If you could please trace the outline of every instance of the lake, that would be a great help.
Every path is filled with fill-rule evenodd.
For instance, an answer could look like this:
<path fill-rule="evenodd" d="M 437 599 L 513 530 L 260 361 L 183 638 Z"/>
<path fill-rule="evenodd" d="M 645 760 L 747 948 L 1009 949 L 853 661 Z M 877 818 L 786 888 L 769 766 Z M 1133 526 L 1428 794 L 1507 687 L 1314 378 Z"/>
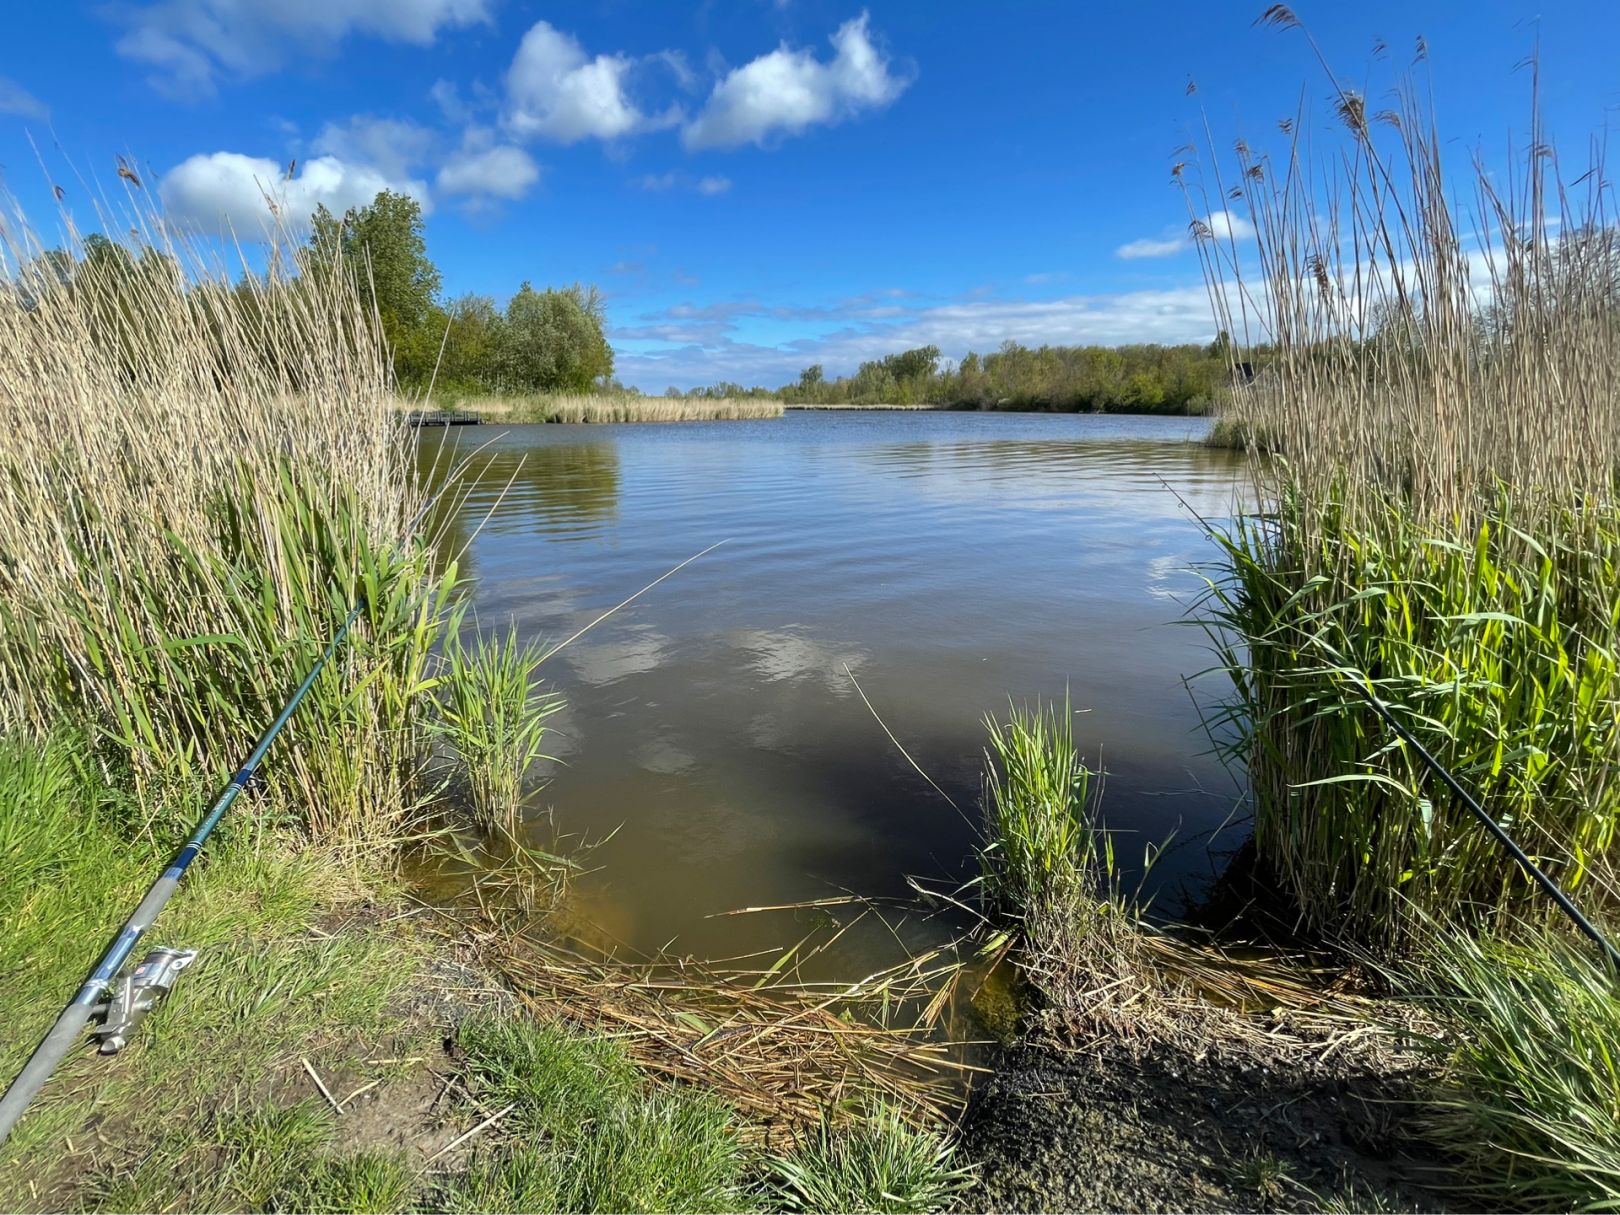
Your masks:
<path fill-rule="evenodd" d="M 1212 662 L 1206 638 L 1184 617 L 1203 585 L 1195 568 L 1215 555 L 1196 517 L 1229 517 L 1246 482 L 1238 455 L 1201 446 L 1209 423 L 1198 419 L 935 412 L 791 412 L 781 420 L 657 425 L 484 427 L 422 435 L 420 458 L 429 463 L 446 443 L 468 460 L 468 493 L 446 535 L 473 581 L 478 623 L 557 642 L 696 552 L 723 543 L 564 649 L 543 670 L 566 699 L 534 806 L 551 810 L 556 832 L 601 842 L 576 885 L 576 905 L 605 942 L 714 958 L 791 945 L 806 915 L 721 916 L 727 910 L 855 895 L 902 899 L 909 875 L 946 890 L 971 877 L 987 715 L 1004 714 L 1010 702 L 1070 699 L 1084 753 L 1107 771 L 1103 808 L 1127 858 L 1174 833 L 1176 845 L 1152 874 L 1163 903 L 1200 888 L 1215 870 L 1207 835 L 1231 815 L 1242 791 L 1211 752 L 1188 681 Z M 872 921 L 842 944 L 862 964 L 882 955 L 888 930 Z M 888 917 L 910 944 L 953 927 L 897 908 Z M 863 701 L 861 690 L 905 749 L 962 813 L 917 774 Z M 1219 695 L 1223 677 L 1209 676 L 1192 690 Z"/>

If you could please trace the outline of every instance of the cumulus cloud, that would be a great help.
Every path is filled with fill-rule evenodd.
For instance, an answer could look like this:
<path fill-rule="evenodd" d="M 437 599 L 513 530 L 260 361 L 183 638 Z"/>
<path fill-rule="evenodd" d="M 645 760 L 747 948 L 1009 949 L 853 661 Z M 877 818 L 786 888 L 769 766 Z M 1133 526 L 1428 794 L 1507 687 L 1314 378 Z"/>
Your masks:
<path fill-rule="evenodd" d="M 426 183 L 413 179 L 392 179 L 371 166 L 350 163 L 334 156 L 321 156 L 298 165 L 295 176 L 288 178 L 282 165 L 269 159 L 228 152 L 193 155 L 165 175 L 158 189 L 169 220 L 204 231 L 255 239 L 268 234 L 279 221 L 295 229 L 305 223 L 320 204 L 339 214 L 351 207 L 367 205 L 384 189 L 409 194 L 430 211 L 431 202 Z"/>
<path fill-rule="evenodd" d="M 153 5 L 122 7 L 115 12 L 127 29 L 116 45 L 120 55 L 155 67 L 154 84 L 172 93 L 212 94 L 221 74 L 247 77 L 274 71 L 298 53 L 328 53 L 351 32 L 422 46 L 431 45 L 440 31 L 489 21 L 490 0 L 177 0 L 161 0 Z"/>
<path fill-rule="evenodd" d="M 642 112 L 628 94 L 628 77 L 638 62 L 621 54 L 589 56 L 576 39 L 540 20 L 525 35 L 507 75 L 507 126 L 518 136 L 543 138 L 566 144 L 589 138 L 609 140 L 672 124 L 680 118 L 677 110 L 653 117 Z"/>
<path fill-rule="evenodd" d="M 45 120 L 49 119 L 49 110 L 42 102 L 16 82 L 8 78 L 0 77 L 0 114 L 14 115 L 26 119 Z"/>
<path fill-rule="evenodd" d="M 1187 236 L 1178 235 L 1162 238 L 1139 238 L 1115 248 L 1115 256 L 1127 260 L 1164 257 L 1176 255 L 1191 248 L 1190 240 Z"/>
<path fill-rule="evenodd" d="M 1162 236 L 1141 238 L 1126 243 L 1115 249 L 1115 257 L 1127 260 L 1170 257 L 1193 249 L 1193 236 L 1190 227 L 1186 230 L 1166 229 Z M 1254 228 L 1245 218 L 1227 210 L 1220 210 L 1211 213 L 1203 222 L 1211 235 L 1218 240 L 1244 240 L 1254 235 Z"/>
<path fill-rule="evenodd" d="M 697 184 L 697 189 L 699 193 L 710 196 L 721 194 L 730 190 L 732 183 L 728 177 L 711 175 L 701 178 Z"/>
<path fill-rule="evenodd" d="M 464 148 L 449 158 L 439 172 L 436 181 L 438 190 L 445 195 L 476 196 L 515 200 L 524 196 L 540 178 L 540 167 L 526 151 L 513 145 L 503 144 L 482 148 Z"/>
<path fill-rule="evenodd" d="M 772 136 L 800 134 L 811 126 L 841 122 L 864 111 L 881 108 L 893 102 L 911 82 L 909 75 L 895 73 L 871 40 L 867 13 L 840 26 L 831 39 L 835 54 L 829 62 L 821 62 L 811 50 L 793 50 L 784 43 L 775 50 L 731 71 L 716 85 L 702 111 L 682 129 L 682 142 L 690 149 L 737 147 L 748 143 L 765 144 Z"/>

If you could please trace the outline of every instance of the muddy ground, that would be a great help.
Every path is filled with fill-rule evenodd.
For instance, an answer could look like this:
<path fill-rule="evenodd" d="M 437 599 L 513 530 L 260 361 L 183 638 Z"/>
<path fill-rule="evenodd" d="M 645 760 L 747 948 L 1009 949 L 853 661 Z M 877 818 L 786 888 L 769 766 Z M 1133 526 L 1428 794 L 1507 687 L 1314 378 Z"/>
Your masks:
<path fill-rule="evenodd" d="M 964 1149 L 981 1167 L 980 1181 L 963 1204 L 973 1210 L 1068 1211 L 1443 1210 L 1447 1202 L 1423 1180 L 1436 1178 L 1432 1153 L 1412 1135 L 1408 1101 L 1424 1064 L 1383 1044 L 1349 1042 L 1328 1055 L 1243 1041 L 1212 1044 L 1158 1044 L 1146 1049 L 1103 1043 L 1078 1051 L 1025 1046 L 1003 1049 L 993 1074 L 974 1094 L 964 1122 Z"/>

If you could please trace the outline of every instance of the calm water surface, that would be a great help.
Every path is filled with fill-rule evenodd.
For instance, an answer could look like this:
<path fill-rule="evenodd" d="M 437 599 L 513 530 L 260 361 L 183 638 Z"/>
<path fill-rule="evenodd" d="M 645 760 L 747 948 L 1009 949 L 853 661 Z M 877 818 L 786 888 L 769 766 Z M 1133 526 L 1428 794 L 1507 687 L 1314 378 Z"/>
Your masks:
<path fill-rule="evenodd" d="M 985 717 L 1023 700 L 1071 698 L 1084 751 L 1106 769 L 1105 813 L 1129 855 L 1175 831 L 1182 842 L 1154 876 L 1175 891 L 1207 881 L 1212 861 L 1201 837 L 1231 813 L 1238 789 L 1211 755 L 1185 681 L 1211 662 L 1201 633 L 1179 620 L 1202 584 L 1192 567 L 1214 555 L 1188 508 L 1210 518 L 1229 515 L 1238 499 L 1239 460 L 1200 446 L 1201 420 L 1056 415 L 808 412 L 770 421 L 667 425 L 486 427 L 423 435 L 423 461 L 443 442 L 471 457 L 471 491 L 453 526 L 483 627 L 515 621 L 524 634 L 557 641 L 703 547 L 726 542 L 570 646 L 548 664 L 548 679 L 567 696 L 537 805 L 551 807 L 561 832 L 611 839 L 594 852 L 578 895 L 602 933 L 629 946 L 718 957 L 790 943 L 803 931 L 779 916 L 715 917 L 731 909 L 840 895 L 903 896 L 908 874 L 942 885 L 971 877 L 974 829 L 913 771 L 859 698 L 851 673 L 905 747 L 971 819 L 978 813 Z M 847 948 L 880 956 L 882 932 L 852 935 Z M 945 928 L 911 919 L 902 935 L 922 939 Z"/>

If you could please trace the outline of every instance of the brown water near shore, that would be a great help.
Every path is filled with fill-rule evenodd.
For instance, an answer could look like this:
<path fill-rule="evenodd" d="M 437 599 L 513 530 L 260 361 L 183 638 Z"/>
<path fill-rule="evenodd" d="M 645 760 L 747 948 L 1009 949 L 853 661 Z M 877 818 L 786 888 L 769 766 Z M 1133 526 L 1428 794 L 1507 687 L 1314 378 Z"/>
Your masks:
<path fill-rule="evenodd" d="M 698 550 L 725 543 L 571 645 L 548 664 L 547 677 L 567 698 L 533 804 L 555 818 L 535 831 L 603 839 L 575 887 L 575 915 L 594 924 L 603 942 L 717 958 L 788 947 L 820 913 L 724 916 L 730 910 L 856 894 L 882 899 L 908 896 L 907 875 L 944 887 L 972 877 L 985 714 L 1001 714 L 1012 701 L 1071 698 L 1084 751 L 1107 770 L 1106 814 L 1128 859 L 1174 832 L 1179 844 L 1152 873 L 1165 903 L 1208 882 L 1216 865 L 1204 838 L 1233 812 L 1240 789 L 1212 755 L 1187 683 L 1211 662 L 1205 639 L 1183 619 L 1213 552 L 1194 516 L 1229 516 L 1244 484 L 1240 457 L 1201 446 L 1205 420 L 1106 416 L 814 411 L 773 420 L 660 426 L 518 426 L 421 435 L 424 468 L 448 444 L 470 457 L 469 492 L 447 534 L 474 581 L 478 622 L 558 641 Z M 854 972 L 946 935 L 960 925 L 899 910 L 846 936 L 826 965 Z M 961 812 L 914 772 L 862 702 L 856 680 L 900 741 Z"/>

